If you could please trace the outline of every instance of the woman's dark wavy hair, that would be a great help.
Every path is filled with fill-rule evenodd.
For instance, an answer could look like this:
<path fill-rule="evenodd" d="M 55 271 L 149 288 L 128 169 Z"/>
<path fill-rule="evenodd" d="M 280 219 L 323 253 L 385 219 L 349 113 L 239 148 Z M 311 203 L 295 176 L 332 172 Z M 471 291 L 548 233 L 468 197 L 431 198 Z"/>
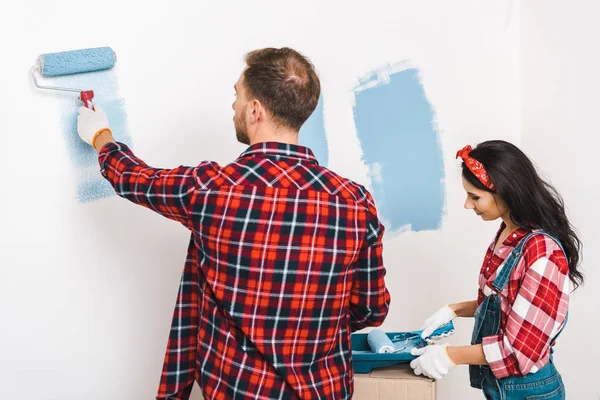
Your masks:
<path fill-rule="evenodd" d="M 570 223 L 565 212 L 564 201 L 556 189 L 541 178 L 530 160 L 519 148 L 508 142 L 499 140 L 481 142 L 471 151 L 470 156 L 483 164 L 486 171 L 494 186 L 494 190 L 490 190 L 481 183 L 463 162 L 462 167 L 462 175 L 471 184 L 479 189 L 498 194 L 510 210 L 512 220 L 517 226 L 527 229 L 542 229 L 558 239 L 564 248 L 569 267 L 569 278 L 577 289 L 584 281 L 584 275 L 578 269 L 582 244 L 575 229 Z"/>

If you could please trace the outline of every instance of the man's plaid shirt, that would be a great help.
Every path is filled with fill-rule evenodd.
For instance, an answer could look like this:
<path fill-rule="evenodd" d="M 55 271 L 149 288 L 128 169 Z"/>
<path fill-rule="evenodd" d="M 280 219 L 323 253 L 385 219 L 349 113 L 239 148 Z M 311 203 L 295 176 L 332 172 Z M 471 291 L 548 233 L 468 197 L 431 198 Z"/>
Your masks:
<path fill-rule="evenodd" d="M 192 232 L 173 319 L 157 399 L 188 399 L 194 380 L 199 382 L 206 399 L 315 399 L 350 399 L 353 391 L 350 339 L 351 331 L 381 324 L 387 315 L 390 298 L 384 282 L 385 271 L 382 260 L 383 225 L 379 221 L 372 197 L 363 187 L 320 166 L 308 148 L 268 141 L 250 146 L 236 161 L 223 167 L 213 162 L 205 162 L 196 167 L 181 167 L 169 170 L 152 168 L 136 157 L 125 144 L 110 143 L 102 148 L 99 157 L 102 174 L 112 185 L 118 195 L 184 224 Z"/>

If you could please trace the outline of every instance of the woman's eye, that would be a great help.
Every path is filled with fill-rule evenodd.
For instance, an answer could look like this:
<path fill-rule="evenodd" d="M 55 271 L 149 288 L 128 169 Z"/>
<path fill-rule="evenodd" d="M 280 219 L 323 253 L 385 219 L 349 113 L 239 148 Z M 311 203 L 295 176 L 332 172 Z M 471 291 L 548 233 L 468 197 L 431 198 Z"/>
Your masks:
<path fill-rule="evenodd" d="M 471 198 L 475 201 L 477 201 L 481 198 L 480 197 L 474 196 Z"/>

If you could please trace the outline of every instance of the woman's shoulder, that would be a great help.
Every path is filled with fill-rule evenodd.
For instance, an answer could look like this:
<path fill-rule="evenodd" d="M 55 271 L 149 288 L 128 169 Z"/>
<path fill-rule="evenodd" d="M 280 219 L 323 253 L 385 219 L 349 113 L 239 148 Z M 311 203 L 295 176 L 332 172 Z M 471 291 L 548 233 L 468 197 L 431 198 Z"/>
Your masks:
<path fill-rule="evenodd" d="M 539 231 L 533 231 L 531 236 L 529 237 L 524 245 L 523 252 L 523 256 L 526 263 L 526 267 L 530 267 L 534 264 L 540 261 L 545 263 L 550 262 L 556 265 L 559 270 L 564 273 L 569 273 L 568 262 L 565 254 L 557 239 Z"/>

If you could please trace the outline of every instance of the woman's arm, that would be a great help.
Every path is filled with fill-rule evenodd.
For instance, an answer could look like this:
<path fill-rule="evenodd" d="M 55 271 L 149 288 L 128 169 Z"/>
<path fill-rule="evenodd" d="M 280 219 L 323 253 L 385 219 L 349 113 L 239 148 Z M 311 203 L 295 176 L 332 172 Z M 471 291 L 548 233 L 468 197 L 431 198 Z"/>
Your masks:
<path fill-rule="evenodd" d="M 482 344 L 476 344 L 478 345 L 460 346 L 449 346 L 446 348 L 447 354 L 450 359 L 455 365 L 459 365 L 463 364 L 468 365 L 488 365 L 484 354 Z"/>
<path fill-rule="evenodd" d="M 476 299 L 472 301 L 467 301 L 459 303 L 451 304 L 449 306 L 451 310 L 455 313 L 457 317 L 473 317 L 476 310 L 478 306 Z"/>

